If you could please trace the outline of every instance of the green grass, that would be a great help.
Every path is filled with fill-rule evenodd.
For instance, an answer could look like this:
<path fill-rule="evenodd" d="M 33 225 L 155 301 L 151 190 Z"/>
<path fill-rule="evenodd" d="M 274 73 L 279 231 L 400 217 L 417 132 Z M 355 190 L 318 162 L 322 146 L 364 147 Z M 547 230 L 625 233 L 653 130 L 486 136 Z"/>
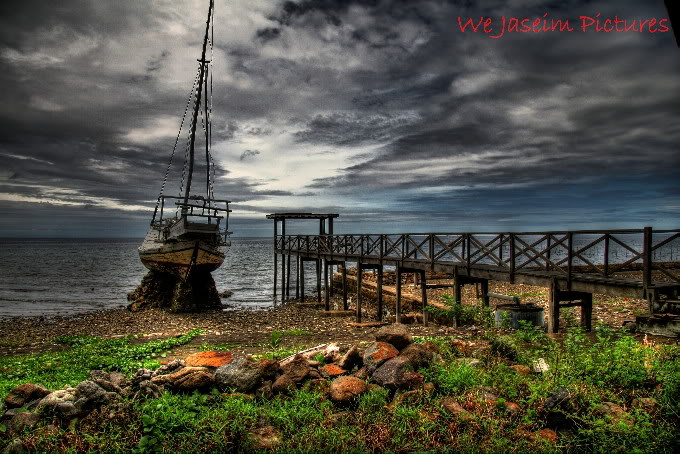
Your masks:
<path fill-rule="evenodd" d="M 165 357 L 168 350 L 187 343 L 202 331 L 195 330 L 183 335 L 168 339 L 151 341 L 140 344 L 132 344 L 130 337 L 114 339 L 104 339 L 86 336 L 61 336 L 54 341 L 70 346 L 65 351 L 0 358 L 0 395 L 3 396 L 16 386 L 28 382 L 39 384 L 49 389 L 57 389 L 69 384 L 74 385 L 87 378 L 89 371 L 96 369 L 121 372 L 127 374 L 133 373 L 140 368 L 157 368 L 160 364 L 159 359 Z"/>
<path fill-rule="evenodd" d="M 519 375 L 488 349 L 479 355 L 482 363 L 474 367 L 461 360 L 449 337 L 415 337 L 415 343 L 431 342 L 439 350 L 441 361 L 421 371 L 437 387 L 430 394 L 422 391 L 393 402 L 389 391 L 374 388 L 349 406 L 337 407 L 325 395 L 304 389 L 270 399 L 220 393 L 216 388 L 210 394 L 162 394 L 158 399 L 120 401 L 120 408 L 97 410 L 70 428 L 61 428 L 50 434 L 43 427 L 22 436 L 29 448 L 36 451 L 136 451 L 140 452 L 251 451 L 255 444 L 250 432 L 271 425 L 279 437 L 278 452 L 395 452 L 418 451 L 511 452 L 673 452 L 678 446 L 676 432 L 679 413 L 680 377 L 680 348 L 676 346 L 648 346 L 639 343 L 629 335 L 598 325 L 591 336 L 578 329 L 569 330 L 563 340 L 558 341 L 527 325 L 509 335 L 493 330 L 487 331 L 486 340 L 503 340 L 498 345 L 511 345 L 517 362 L 528 366 L 541 357 L 551 366 L 545 374 Z M 191 339 L 197 331 L 178 338 L 133 345 L 126 339 L 106 341 L 94 338 L 62 338 L 71 347 L 63 352 L 1 359 L 3 392 L 20 383 L 32 380 L 53 388 L 82 380 L 93 367 L 132 373 L 137 367 L 155 367 L 163 352 Z M 572 430 L 560 434 L 557 446 L 531 435 L 549 424 L 539 405 L 558 387 L 566 387 L 573 395 L 571 407 L 562 411 Z M 448 414 L 440 405 L 442 397 L 453 397 L 471 413 L 471 420 L 462 422 Z M 616 402 L 631 414 L 628 420 L 620 421 L 599 415 L 595 410 L 602 402 Z M 652 415 L 632 408 L 633 398 L 654 397 L 660 405 Z M 480 398 L 480 387 L 492 388 L 501 401 L 492 405 Z M 279 359 L 298 350 L 278 347 L 260 356 Z M 516 415 L 507 411 L 503 402 L 516 402 L 522 410 Z M 7 433 L 0 433 L 0 447 L 12 439 Z M 474 343 L 483 344 L 486 339 L 477 337 Z"/>

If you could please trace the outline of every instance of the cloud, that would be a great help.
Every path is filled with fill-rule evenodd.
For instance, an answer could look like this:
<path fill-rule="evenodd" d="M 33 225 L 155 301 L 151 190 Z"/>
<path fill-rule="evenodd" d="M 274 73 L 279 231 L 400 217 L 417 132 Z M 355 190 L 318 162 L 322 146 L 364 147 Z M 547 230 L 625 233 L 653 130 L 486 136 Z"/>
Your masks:
<path fill-rule="evenodd" d="M 240 161 L 250 160 L 261 154 L 261 152 L 256 150 L 252 150 L 248 149 L 250 150 L 246 150 L 240 155 L 239 160 Z"/>

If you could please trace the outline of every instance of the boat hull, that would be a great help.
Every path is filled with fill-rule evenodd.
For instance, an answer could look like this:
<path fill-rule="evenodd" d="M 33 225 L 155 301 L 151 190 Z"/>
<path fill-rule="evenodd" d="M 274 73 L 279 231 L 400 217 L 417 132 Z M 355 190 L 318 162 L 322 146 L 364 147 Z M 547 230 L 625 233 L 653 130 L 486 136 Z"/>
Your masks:
<path fill-rule="evenodd" d="M 157 240 L 158 232 L 150 231 L 139 250 L 140 260 L 149 270 L 173 274 L 183 279 L 187 277 L 190 272 L 211 272 L 217 269 L 223 262 L 225 258 L 224 248 L 199 239 L 188 239 L 169 241 L 161 241 Z"/>

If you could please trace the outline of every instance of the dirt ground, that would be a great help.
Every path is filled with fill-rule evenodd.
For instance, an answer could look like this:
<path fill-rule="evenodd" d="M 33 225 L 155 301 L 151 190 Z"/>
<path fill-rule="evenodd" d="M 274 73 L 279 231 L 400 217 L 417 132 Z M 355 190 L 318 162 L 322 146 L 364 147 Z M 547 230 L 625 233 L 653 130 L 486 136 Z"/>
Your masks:
<path fill-rule="evenodd" d="M 314 305 L 314 296 L 301 305 L 299 301 L 292 301 L 269 310 L 255 311 L 234 310 L 214 311 L 195 314 L 175 314 L 156 309 L 133 313 L 125 309 L 116 309 L 66 317 L 11 318 L 0 321 L 0 355 L 13 355 L 60 349 L 62 344 L 53 343 L 53 338 L 63 335 L 90 335 L 108 338 L 133 335 L 138 337 L 138 342 L 150 339 L 175 336 L 200 327 L 204 333 L 176 351 L 175 355 L 180 356 L 196 351 L 204 344 L 217 345 L 235 351 L 250 353 L 272 350 L 275 346 L 286 348 L 308 347 L 331 342 L 346 344 L 371 341 L 378 327 L 353 327 L 354 315 L 331 317 L 322 315 L 323 306 Z M 613 327 L 621 327 L 624 320 L 633 320 L 647 310 L 646 301 L 594 295 L 593 322 L 601 321 Z M 490 292 L 519 296 L 522 302 L 544 306 L 547 314 L 548 292 L 546 288 L 491 281 Z M 463 327 L 459 329 L 431 324 L 427 328 L 418 323 L 410 325 L 413 335 L 433 335 L 456 334 L 463 336 L 474 334 L 479 327 Z M 363 297 L 363 320 L 376 319 L 375 297 Z M 479 304 L 474 284 L 463 287 L 463 304 Z M 408 282 L 402 287 L 405 299 L 419 300 L 420 289 Z M 442 293 L 452 294 L 452 288 L 428 290 L 428 301 L 441 301 Z M 388 322 L 394 320 L 393 298 L 387 295 L 385 301 Z M 287 332 L 278 345 L 272 342 L 273 331 Z M 339 295 L 333 295 L 331 304 L 333 309 L 341 309 L 342 302 Z M 578 323 L 579 313 L 575 309 L 572 315 L 563 316 L 564 321 Z M 354 308 L 355 295 L 350 300 L 350 309 Z M 406 303 L 403 312 L 411 310 Z M 492 305 L 505 302 L 492 300 Z M 371 281 L 371 272 L 364 277 Z"/>

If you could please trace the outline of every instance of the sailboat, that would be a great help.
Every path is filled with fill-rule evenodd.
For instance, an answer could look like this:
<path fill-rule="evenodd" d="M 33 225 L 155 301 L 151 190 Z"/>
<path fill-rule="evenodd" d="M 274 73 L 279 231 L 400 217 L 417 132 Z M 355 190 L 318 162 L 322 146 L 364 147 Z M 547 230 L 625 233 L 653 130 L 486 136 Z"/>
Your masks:
<path fill-rule="evenodd" d="M 215 171 L 211 153 L 212 71 L 212 59 L 206 59 L 207 50 L 213 48 L 214 0 L 210 0 L 207 22 L 201 57 L 194 83 L 180 128 L 151 221 L 150 228 L 138 250 L 141 261 L 149 270 L 172 274 L 185 281 L 195 272 L 212 272 L 222 264 L 225 258 L 225 250 L 230 244 L 228 226 L 230 201 L 215 199 L 213 189 L 215 177 Z M 193 100 L 193 104 L 179 196 L 171 196 L 163 194 L 172 162 L 188 111 Z M 197 195 L 191 193 L 196 149 L 197 127 L 200 121 L 205 137 L 206 181 L 205 194 Z"/>

